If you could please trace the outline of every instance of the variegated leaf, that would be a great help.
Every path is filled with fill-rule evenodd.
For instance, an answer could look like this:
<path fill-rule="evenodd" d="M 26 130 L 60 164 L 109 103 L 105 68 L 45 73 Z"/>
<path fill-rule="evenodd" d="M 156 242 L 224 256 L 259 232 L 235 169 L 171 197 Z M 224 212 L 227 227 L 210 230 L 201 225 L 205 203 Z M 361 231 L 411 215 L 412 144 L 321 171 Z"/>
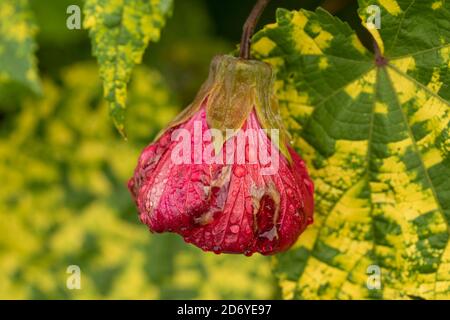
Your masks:
<path fill-rule="evenodd" d="M 171 12 L 172 0 L 86 0 L 84 10 L 85 18 L 84 27 L 88 29 L 92 40 L 93 52 L 100 64 L 100 72 L 104 85 L 104 94 L 110 105 L 110 112 L 114 122 L 121 134 L 125 136 L 124 123 L 127 91 L 127 87 L 133 67 L 141 62 L 142 57 L 149 41 L 158 41 L 160 36 L 160 30 L 164 26 L 166 18 Z"/>
<path fill-rule="evenodd" d="M 350 299 L 367 298 L 450 298 L 450 249 L 449 238 L 450 204 L 450 5 L 449 1 L 379 0 L 360 0 L 360 15 L 364 25 L 370 15 L 366 10 L 369 5 L 378 5 L 381 13 L 381 30 L 371 30 L 383 56 L 375 55 L 363 47 L 353 30 L 345 23 L 320 8 L 315 12 L 278 10 L 276 23 L 267 26 L 254 36 L 254 55 L 274 65 L 278 72 L 278 94 L 286 122 L 293 136 L 293 144 L 306 160 L 316 187 L 316 202 L 315 223 L 301 237 L 293 249 L 276 257 L 276 268 L 284 297 L 317 299 L 328 298 Z"/>
<path fill-rule="evenodd" d="M 36 48 L 36 44 L 34 39 L 37 29 L 32 19 L 28 0 L 0 0 L 0 84 L 13 81 L 26 85 L 36 93 L 40 93 L 40 85 L 38 76 L 36 60 L 34 54 Z"/>

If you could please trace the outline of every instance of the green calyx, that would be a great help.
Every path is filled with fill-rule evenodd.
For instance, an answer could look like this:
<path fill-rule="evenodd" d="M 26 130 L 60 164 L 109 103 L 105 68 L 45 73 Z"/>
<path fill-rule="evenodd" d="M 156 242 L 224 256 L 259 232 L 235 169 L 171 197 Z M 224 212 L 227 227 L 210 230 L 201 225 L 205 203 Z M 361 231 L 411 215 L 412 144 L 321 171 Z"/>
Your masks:
<path fill-rule="evenodd" d="M 263 129 L 268 129 L 267 134 L 271 138 L 271 129 L 279 129 L 279 142 L 272 140 L 285 157 L 290 161 L 290 157 L 287 147 L 288 135 L 283 126 L 274 89 L 274 74 L 270 65 L 256 60 L 246 60 L 227 55 L 215 56 L 212 61 L 208 78 L 202 86 L 192 104 L 176 117 L 169 127 L 179 125 L 191 117 L 204 105 L 206 110 L 206 119 L 209 127 L 220 130 L 226 139 L 231 138 L 225 134 L 228 129 L 236 132 L 241 128 L 252 111 L 255 110 L 259 122 Z M 218 145 L 216 151 L 223 147 Z"/>

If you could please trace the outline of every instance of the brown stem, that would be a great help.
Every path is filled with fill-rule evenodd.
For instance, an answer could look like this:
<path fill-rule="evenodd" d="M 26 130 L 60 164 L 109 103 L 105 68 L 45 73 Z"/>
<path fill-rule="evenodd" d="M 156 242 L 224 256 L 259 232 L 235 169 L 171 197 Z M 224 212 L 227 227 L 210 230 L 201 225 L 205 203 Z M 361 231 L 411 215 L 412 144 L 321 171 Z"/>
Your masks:
<path fill-rule="evenodd" d="M 270 0 L 258 0 L 249 15 L 243 27 L 243 31 L 241 40 L 240 51 L 240 58 L 248 60 L 250 57 L 250 46 L 251 38 L 254 32 L 255 27 L 262 13 Z"/>

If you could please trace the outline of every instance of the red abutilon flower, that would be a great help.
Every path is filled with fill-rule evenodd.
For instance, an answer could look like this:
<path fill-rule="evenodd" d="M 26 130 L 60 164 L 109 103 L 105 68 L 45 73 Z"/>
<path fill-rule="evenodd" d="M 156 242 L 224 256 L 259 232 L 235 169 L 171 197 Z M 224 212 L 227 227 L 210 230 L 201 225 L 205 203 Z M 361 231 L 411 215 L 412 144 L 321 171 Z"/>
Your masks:
<path fill-rule="evenodd" d="M 177 232 L 188 242 L 205 250 L 220 253 L 243 253 L 247 255 L 257 252 L 266 255 L 276 253 L 288 249 L 313 219 L 313 185 L 303 161 L 287 142 L 287 134 L 282 126 L 274 91 L 274 76 L 270 66 L 260 61 L 239 59 L 226 55 L 215 57 L 211 65 L 209 76 L 192 104 L 187 108 L 142 152 L 133 176 L 129 181 L 128 186 L 138 207 L 140 219 L 153 232 Z"/>

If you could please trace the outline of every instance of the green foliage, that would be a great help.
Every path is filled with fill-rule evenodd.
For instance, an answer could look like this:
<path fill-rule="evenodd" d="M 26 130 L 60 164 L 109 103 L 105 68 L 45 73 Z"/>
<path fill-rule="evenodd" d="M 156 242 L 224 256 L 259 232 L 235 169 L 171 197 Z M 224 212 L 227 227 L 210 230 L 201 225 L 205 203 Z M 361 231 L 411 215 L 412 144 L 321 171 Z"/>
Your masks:
<path fill-rule="evenodd" d="M 161 41 L 144 55 L 148 43 L 159 41 L 160 33 L 172 11 L 172 0 L 84 0 L 84 20 L 99 67 L 84 61 L 92 54 L 86 31 L 65 29 L 66 7 L 70 4 L 83 5 L 82 0 L 66 1 L 0 0 L 0 178 L 3 183 L 0 189 L 0 298 L 234 298 L 267 299 L 275 296 L 269 258 L 206 254 L 172 234 L 152 235 L 140 224 L 126 185 L 141 149 L 178 113 L 178 97 L 187 105 L 205 78 L 212 56 L 233 50 L 229 43 L 215 33 L 220 29 L 234 32 L 229 24 L 239 13 L 228 9 L 212 19 L 206 8 L 218 8 L 205 0 L 177 1 Z M 266 26 L 253 39 L 253 55 L 273 65 L 277 72 L 277 91 L 284 119 L 297 149 L 306 160 L 316 187 L 316 221 L 300 238 L 293 249 L 274 258 L 276 275 L 285 299 L 362 298 L 450 298 L 450 102 L 450 6 L 447 0 L 359 0 L 359 16 L 364 27 L 369 18 L 368 5 L 381 7 L 381 30 L 369 29 L 380 53 L 368 51 L 348 24 L 320 9 L 314 12 L 278 10 L 276 23 Z M 82 269 L 82 290 L 68 290 L 66 268 L 74 263 Z M 371 265 L 381 267 L 381 289 L 367 289 Z M 126 127 L 129 141 L 123 141 L 109 123 L 108 112 L 122 135 Z M 39 42 L 39 66 L 43 73 L 42 84 L 38 77 L 35 36 Z M 285 4 L 298 9 L 298 2 L 291 1 Z M 137 66 L 142 60 L 153 68 Z M 40 93 L 44 94 L 39 99 L 28 92 Z M 38 35 L 33 15 L 41 28 Z"/>
<path fill-rule="evenodd" d="M 45 77 L 43 84 L 45 95 L 41 100 L 26 99 L 17 114 L 8 120 L 14 124 L 14 129 L 0 136 L 0 175 L 5 182 L 0 191 L 0 298 L 125 298 L 146 299 L 169 298 L 271 298 L 273 290 L 268 258 L 257 256 L 253 258 L 207 254 L 196 248 L 186 245 L 177 235 L 151 235 L 145 227 L 138 222 L 137 214 L 125 184 L 126 179 L 130 177 L 140 150 L 178 111 L 159 73 L 147 68 L 138 67 L 130 84 L 129 98 L 130 106 L 127 119 L 130 123 L 128 143 L 120 139 L 108 120 L 108 106 L 101 97 L 101 90 L 96 67 L 90 63 L 82 63 L 63 69 L 59 86 Z M 81 269 L 81 290 L 67 290 L 66 285 L 66 267 L 77 264 Z"/>
<path fill-rule="evenodd" d="M 450 80 L 450 4 L 445 1 L 379 0 L 359 1 L 362 22 L 368 21 L 367 5 L 378 5 L 381 9 L 381 30 L 370 29 L 387 63 L 363 47 L 356 35 L 347 24 L 320 9 L 315 12 L 278 10 L 277 23 L 267 26 L 254 37 L 254 55 L 274 65 L 278 72 L 278 93 L 286 122 L 293 136 L 294 145 L 307 161 L 316 187 L 316 205 L 315 222 L 299 240 L 294 249 L 278 257 L 276 270 L 285 298 L 327 298 L 350 299 L 371 298 L 404 299 L 417 297 L 429 299 L 450 298 L 450 249 L 449 234 L 450 212 Z M 369 290 L 367 283 L 371 264 L 381 267 L 381 288 Z"/>
<path fill-rule="evenodd" d="M 100 67 L 100 72 L 104 85 L 104 94 L 110 105 L 110 111 L 115 124 L 121 134 L 125 135 L 124 127 L 127 89 L 127 84 L 130 78 L 133 67 L 141 62 L 145 49 L 150 41 L 158 41 L 160 36 L 160 30 L 164 26 L 166 17 L 171 13 L 172 0 L 119 0 L 115 1 L 105 0 L 86 0 L 84 10 L 85 17 L 84 26 L 89 32 L 92 39 L 93 51 L 98 60 Z"/>
<path fill-rule="evenodd" d="M 36 27 L 33 23 L 28 0 L 0 0 L 0 85 L 11 82 L 16 82 L 24 85 L 28 87 L 36 93 L 40 93 L 40 87 L 34 53 L 36 49 L 36 44 L 34 40 L 34 36 L 36 32 Z"/>

